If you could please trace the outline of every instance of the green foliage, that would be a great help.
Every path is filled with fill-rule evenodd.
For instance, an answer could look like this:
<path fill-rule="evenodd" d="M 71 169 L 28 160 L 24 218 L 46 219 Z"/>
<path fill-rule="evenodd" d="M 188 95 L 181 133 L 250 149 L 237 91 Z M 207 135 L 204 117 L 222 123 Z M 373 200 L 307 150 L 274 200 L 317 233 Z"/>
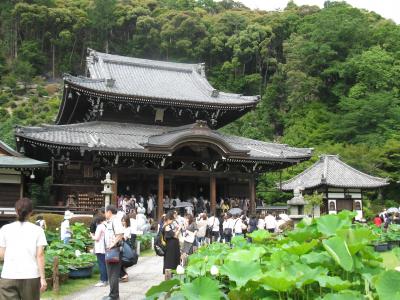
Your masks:
<path fill-rule="evenodd" d="M 363 225 L 352 223 L 353 214 L 345 211 L 335 215 L 327 215 L 317 219 L 309 219 L 300 223 L 296 229 L 286 236 L 268 236 L 264 234 L 253 234 L 253 238 L 260 237 L 257 243 L 242 242 L 241 238 L 236 239 L 232 248 L 224 244 L 213 244 L 207 247 L 202 247 L 194 254 L 189 257 L 189 263 L 182 278 L 151 288 L 146 296 L 152 300 L 156 295 L 171 299 L 182 295 L 187 299 L 220 299 L 228 297 L 230 299 L 365 299 L 386 299 L 386 295 L 396 295 L 397 287 L 393 283 L 399 280 L 396 271 L 385 271 L 381 265 L 381 258 L 374 253 L 370 245 L 375 236 L 371 229 Z M 210 268 L 219 269 L 218 274 L 211 274 Z M 303 235 L 303 241 L 293 239 Z M 388 286 L 392 281 L 392 286 Z"/>

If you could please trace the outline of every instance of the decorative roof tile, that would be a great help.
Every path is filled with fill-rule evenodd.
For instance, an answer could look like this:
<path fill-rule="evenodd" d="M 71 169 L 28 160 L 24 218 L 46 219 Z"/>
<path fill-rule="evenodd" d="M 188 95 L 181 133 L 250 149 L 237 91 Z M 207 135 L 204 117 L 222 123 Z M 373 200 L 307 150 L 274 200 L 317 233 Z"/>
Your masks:
<path fill-rule="evenodd" d="M 299 187 L 306 189 L 310 189 L 324 185 L 333 187 L 354 188 L 375 188 L 388 185 L 387 180 L 382 178 L 372 176 L 364 173 L 348 165 L 339 159 L 339 157 L 335 155 L 322 155 L 316 163 L 301 173 L 289 180 L 282 183 L 281 189 L 287 191 L 293 190 Z"/>
<path fill-rule="evenodd" d="M 77 77 L 66 75 L 65 80 L 72 84 L 101 93 L 114 94 L 135 97 L 153 98 L 159 100 L 174 100 L 199 104 L 226 105 L 252 107 L 256 105 L 259 100 L 259 96 L 243 96 L 238 94 L 226 93 L 215 90 L 209 83 L 205 77 L 204 68 L 204 64 L 187 64 L 143 59 L 127 57 L 102 53 L 89 49 L 89 55 L 87 58 L 87 66 L 91 78 Z"/>

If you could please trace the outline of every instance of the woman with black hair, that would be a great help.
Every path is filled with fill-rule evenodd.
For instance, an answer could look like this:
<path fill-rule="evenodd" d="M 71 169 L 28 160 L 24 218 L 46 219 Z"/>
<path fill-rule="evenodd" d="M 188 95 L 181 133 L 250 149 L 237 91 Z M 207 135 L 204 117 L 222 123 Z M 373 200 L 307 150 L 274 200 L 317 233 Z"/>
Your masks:
<path fill-rule="evenodd" d="M 164 263 L 163 274 L 166 274 L 166 280 L 171 270 L 175 270 L 180 263 L 180 248 L 178 236 L 181 228 L 177 224 L 175 221 L 174 211 L 169 211 L 166 216 L 164 225 L 162 231 L 162 233 L 166 242 L 166 250 L 164 258 Z"/>
<path fill-rule="evenodd" d="M 46 238 L 42 228 L 33 224 L 28 221 L 32 213 L 32 203 L 30 199 L 26 198 L 22 198 L 16 202 L 15 206 L 17 217 L 17 221 L 3 226 L 0 230 L 0 259 L 4 259 L 4 265 L 1 273 L 0 288 L 0 299 L 31 300 L 40 300 L 40 293 L 46 290 L 47 286 L 45 278 L 45 268 L 44 248 L 47 244 Z"/>

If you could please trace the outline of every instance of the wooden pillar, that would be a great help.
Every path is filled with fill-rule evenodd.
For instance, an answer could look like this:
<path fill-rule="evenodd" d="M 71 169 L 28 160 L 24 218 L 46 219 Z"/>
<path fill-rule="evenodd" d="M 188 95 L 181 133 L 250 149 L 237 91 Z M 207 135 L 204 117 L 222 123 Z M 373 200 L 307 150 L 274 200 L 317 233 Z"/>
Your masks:
<path fill-rule="evenodd" d="M 158 189 L 157 208 L 157 214 L 158 220 L 160 220 L 162 216 L 163 212 L 163 207 L 164 189 L 164 175 L 163 171 L 159 171 L 158 178 Z"/>
<path fill-rule="evenodd" d="M 214 174 L 211 174 L 210 179 L 210 207 L 211 213 L 215 214 L 216 206 L 216 178 Z"/>
<path fill-rule="evenodd" d="M 112 187 L 113 194 L 111 200 L 111 204 L 118 205 L 118 169 L 112 169 L 111 174 L 111 179 L 116 182 L 115 183 Z"/>
<path fill-rule="evenodd" d="M 23 198 L 24 196 L 24 183 L 25 185 L 24 175 L 22 171 L 20 173 L 20 198 Z"/>
<path fill-rule="evenodd" d="M 253 175 L 251 175 L 251 177 L 249 179 L 249 190 L 250 208 L 250 213 L 253 214 L 256 212 L 256 193 L 255 180 Z"/>

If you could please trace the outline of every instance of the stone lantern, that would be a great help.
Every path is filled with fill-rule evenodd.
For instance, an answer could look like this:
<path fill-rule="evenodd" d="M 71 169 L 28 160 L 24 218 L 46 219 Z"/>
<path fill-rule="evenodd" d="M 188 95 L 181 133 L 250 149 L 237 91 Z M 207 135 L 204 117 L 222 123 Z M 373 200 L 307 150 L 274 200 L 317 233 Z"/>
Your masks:
<path fill-rule="evenodd" d="M 294 196 L 291 200 L 287 201 L 289 214 L 289 217 L 296 223 L 300 220 L 305 216 L 304 208 L 306 204 L 306 202 L 302 194 L 303 187 L 298 187 L 294 189 Z"/>
<path fill-rule="evenodd" d="M 100 182 L 104 185 L 104 188 L 102 192 L 100 192 L 104 195 L 105 201 L 105 207 L 107 207 L 111 202 L 111 196 L 113 193 L 112 189 L 112 185 L 115 184 L 115 181 L 111 180 L 111 176 L 109 172 L 106 175 L 106 179 Z"/>

